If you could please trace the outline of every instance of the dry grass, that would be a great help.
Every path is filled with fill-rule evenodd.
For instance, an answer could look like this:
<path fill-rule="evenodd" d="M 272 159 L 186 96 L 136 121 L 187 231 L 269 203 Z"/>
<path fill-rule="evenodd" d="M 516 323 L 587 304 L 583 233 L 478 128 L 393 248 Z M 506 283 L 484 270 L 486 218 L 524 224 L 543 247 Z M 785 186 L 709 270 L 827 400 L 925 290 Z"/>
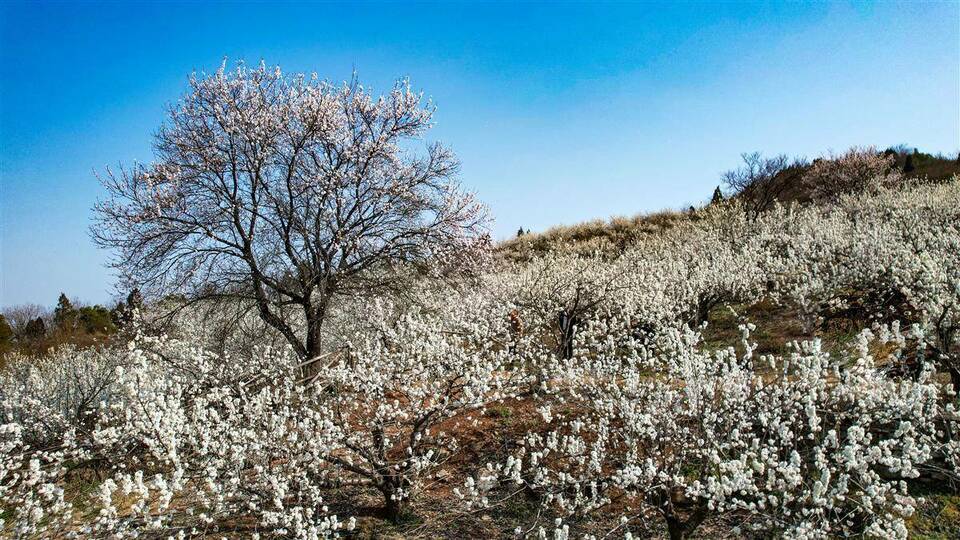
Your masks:
<path fill-rule="evenodd" d="M 960 538 L 960 495 L 955 491 L 951 493 L 941 489 L 920 488 L 914 489 L 914 495 L 920 497 L 921 501 L 915 514 L 906 522 L 912 539 L 944 540 Z"/>
<path fill-rule="evenodd" d="M 631 217 L 614 217 L 607 220 L 599 219 L 573 225 L 553 227 L 541 233 L 530 233 L 501 243 L 498 247 L 498 252 L 508 260 L 525 261 L 534 256 L 551 251 L 569 252 L 586 255 L 596 252 L 616 256 L 628 246 L 634 244 L 645 236 L 657 234 L 673 227 L 678 223 L 693 218 L 695 214 L 673 211 L 663 211 L 649 214 L 641 214 Z"/>

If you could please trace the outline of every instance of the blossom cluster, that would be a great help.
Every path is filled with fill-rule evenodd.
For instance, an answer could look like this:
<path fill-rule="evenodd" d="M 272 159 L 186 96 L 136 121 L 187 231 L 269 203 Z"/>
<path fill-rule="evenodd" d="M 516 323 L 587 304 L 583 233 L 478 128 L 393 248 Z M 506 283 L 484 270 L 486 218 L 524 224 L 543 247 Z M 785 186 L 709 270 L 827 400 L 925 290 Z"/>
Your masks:
<path fill-rule="evenodd" d="M 824 351 L 819 340 L 795 344 L 793 353 L 785 357 L 755 357 L 747 325 L 741 347 L 707 351 L 696 331 L 672 331 L 661 337 L 657 353 L 618 361 L 581 359 L 570 385 L 563 389 L 562 412 L 547 405 L 541 409 L 545 426 L 529 433 L 517 453 L 467 484 L 465 497 L 470 505 L 487 504 L 489 491 L 503 482 L 524 486 L 543 494 L 543 501 L 565 515 L 599 512 L 614 502 L 643 531 L 660 515 L 672 535 L 686 536 L 708 517 L 729 513 L 742 514 L 742 531 L 798 537 L 821 537 L 856 534 L 886 537 L 906 537 L 904 519 L 912 514 L 915 503 L 906 486 L 943 447 L 943 385 L 931 380 L 933 369 L 928 363 L 918 381 L 891 379 L 869 351 L 875 343 L 905 343 L 917 335 L 902 336 L 897 328 L 861 333 L 853 350 L 836 358 Z"/>

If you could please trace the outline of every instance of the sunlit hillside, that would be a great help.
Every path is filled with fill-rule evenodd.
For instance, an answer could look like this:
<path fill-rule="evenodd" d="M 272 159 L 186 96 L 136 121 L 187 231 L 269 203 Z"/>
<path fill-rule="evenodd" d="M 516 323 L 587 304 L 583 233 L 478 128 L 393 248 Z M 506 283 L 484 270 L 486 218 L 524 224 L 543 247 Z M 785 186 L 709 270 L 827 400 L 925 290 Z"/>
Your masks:
<path fill-rule="evenodd" d="M 903 165 L 903 154 L 857 149 L 807 164 L 791 180 L 792 198 L 765 198 L 795 163 L 740 169 L 742 183 L 687 211 L 667 212 L 528 233 L 497 247 L 477 236 L 453 254 L 437 248 L 420 261 L 368 266 L 351 277 L 359 284 L 330 295 L 320 340 L 306 355 L 291 337 L 312 336 L 312 319 L 293 302 L 269 307 L 283 325 L 264 317 L 255 297 L 212 295 L 193 302 L 185 296 L 130 297 L 114 310 L 113 329 L 93 332 L 103 339 L 72 343 L 66 330 L 89 336 L 76 309 L 62 304 L 54 325 L 61 337 L 41 347 L 8 350 L 0 380 L 0 500 L 5 537 L 84 537 L 371 538 L 838 537 L 842 536 L 951 538 L 960 535 L 960 331 L 960 178 L 917 174 Z M 299 279 L 286 273 L 278 278 L 277 291 Z"/>

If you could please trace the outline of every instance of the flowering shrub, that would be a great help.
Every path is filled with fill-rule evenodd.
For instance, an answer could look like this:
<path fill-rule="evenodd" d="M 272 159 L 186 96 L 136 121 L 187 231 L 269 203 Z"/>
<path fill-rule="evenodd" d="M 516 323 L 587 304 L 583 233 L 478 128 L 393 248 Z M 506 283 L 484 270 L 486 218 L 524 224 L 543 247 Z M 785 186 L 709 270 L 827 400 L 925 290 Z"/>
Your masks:
<path fill-rule="evenodd" d="M 0 411 L 22 428 L 20 436 L 33 447 L 43 448 L 57 445 L 67 430 L 74 429 L 89 432 L 94 428 L 100 403 L 115 398 L 115 370 L 123 361 L 123 355 L 111 350 L 84 349 L 78 350 L 69 345 L 53 351 L 48 357 L 40 359 L 19 355 L 8 356 L 8 366 L 0 380 Z"/>
<path fill-rule="evenodd" d="M 617 306 L 627 318 L 605 316 L 604 336 L 567 364 L 566 384 L 571 395 L 561 399 L 564 408 L 577 411 L 554 429 L 529 433 L 522 453 L 492 469 L 494 473 L 468 480 L 469 499 L 482 501 L 501 475 L 544 493 L 544 500 L 563 512 L 579 515 L 610 506 L 613 490 L 620 506 L 625 495 L 636 502 L 624 515 L 662 513 L 672 536 L 685 536 L 710 514 L 743 511 L 751 528 L 795 536 L 862 533 L 884 536 L 906 536 L 903 520 L 914 509 L 904 481 L 929 468 L 957 481 L 956 406 L 949 401 L 957 388 L 957 322 L 960 189 L 955 181 L 947 185 L 916 187 L 901 193 L 878 186 L 872 197 L 846 196 L 830 207 L 778 208 L 748 224 L 737 225 L 736 215 L 722 216 L 726 229 L 709 222 L 692 224 L 657 239 L 671 249 L 653 249 L 654 241 L 629 250 L 613 264 L 642 271 L 607 270 L 616 277 Z M 903 355 L 904 337 L 895 330 L 883 330 L 883 342 L 898 342 L 898 351 L 877 364 L 866 348 L 869 334 L 862 334 L 860 347 L 851 357 L 829 358 L 818 341 L 805 344 L 789 358 L 754 364 L 750 345 L 741 359 L 728 350 L 708 355 L 676 325 L 705 318 L 690 318 L 704 299 L 751 302 L 765 296 L 799 307 L 813 331 L 823 309 L 839 307 L 848 297 L 837 294 L 852 290 L 881 299 L 869 318 L 909 317 L 918 323 L 908 336 L 919 352 Z M 608 339 L 632 333 L 631 315 L 658 321 L 666 332 L 652 350 L 623 351 L 635 343 Z M 918 362 L 915 379 L 892 378 L 889 367 Z M 896 295 L 905 301 L 906 312 L 884 313 L 895 306 L 882 300 Z M 954 389 L 937 381 L 936 368 L 950 373 Z M 555 413 L 544 407 L 544 421 L 553 422 Z"/>
<path fill-rule="evenodd" d="M 515 386 L 504 364 L 506 353 L 493 350 L 496 327 L 485 333 L 471 321 L 470 310 L 448 310 L 438 313 L 400 312 L 387 304 L 368 311 L 362 325 L 369 330 L 324 370 L 322 379 L 304 385 L 295 355 L 266 349 L 248 358 L 219 355 L 166 336 L 137 338 L 118 364 L 110 384 L 111 402 L 102 404 L 95 430 L 82 440 L 63 438 L 61 453 L 36 453 L 24 442 L 19 422 L 4 424 L 9 450 L 3 463 L 10 484 L 1 494 L 3 502 L 24 509 L 13 530 L 49 533 L 51 525 L 36 526 L 52 513 L 69 523 L 72 506 L 62 500 L 63 464 L 80 456 L 109 462 L 113 471 L 97 488 L 98 517 L 82 529 L 96 534 L 131 535 L 143 529 L 161 532 L 217 527 L 254 515 L 257 531 L 302 538 L 334 535 L 346 525 L 326 509 L 323 493 L 344 486 L 370 486 L 382 492 L 388 514 L 395 519 L 421 483 L 457 444 L 437 426 L 459 412 L 476 410 L 507 395 Z M 187 513 L 172 504 L 177 500 L 190 501 Z M 49 462 L 49 467 L 34 470 L 37 460 Z M 34 476 L 23 476 L 21 467 Z"/>
<path fill-rule="evenodd" d="M 874 309 L 894 312 L 896 318 L 910 317 L 927 328 L 924 338 L 936 353 L 942 369 L 950 373 L 956 390 L 960 387 L 960 235 L 960 185 L 956 181 L 943 185 L 917 187 L 904 193 L 883 189 L 872 197 L 852 195 L 840 198 L 838 205 L 793 211 L 781 208 L 764 217 L 773 245 L 780 246 L 767 257 L 765 274 L 777 285 L 773 296 L 800 306 L 811 325 L 824 309 L 843 307 L 849 299 L 842 292 L 852 290 L 881 299 Z M 894 304 L 885 300 L 902 297 L 909 312 L 896 312 Z M 891 313 L 875 312 L 869 316 L 885 316 Z"/>
<path fill-rule="evenodd" d="M 903 519 L 912 513 L 914 501 L 908 494 L 904 480 L 919 476 L 919 466 L 929 460 L 937 445 L 940 387 L 929 379 L 929 369 L 918 382 L 889 379 L 867 350 L 872 334 L 861 333 L 856 353 L 833 360 L 816 341 L 800 344 L 788 358 L 754 358 L 745 326 L 744 350 L 738 355 L 733 348 L 710 352 L 702 349 L 694 332 L 666 334 L 663 357 L 597 363 L 585 371 L 581 368 L 564 406 L 578 411 L 569 418 L 546 409 L 542 412 L 550 430 L 528 434 L 521 452 L 494 470 L 511 481 L 543 492 L 545 502 L 570 515 L 608 507 L 615 499 L 622 513 L 637 519 L 660 513 L 672 537 L 686 537 L 708 516 L 731 512 L 744 513 L 744 529 L 798 537 L 858 534 L 906 537 Z M 467 484 L 474 500 L 495 484 L 493 475 Z M 904 341 L 898 333 L 886 333 L 885 340 Z"/>
<path fill-rule="evenodd" d="M 802 180 L 810 190 L 814 199 L 827 199 L 848 193 L 860 193 L 881 187 L 895 187 L 903 181 L 902 173 L 894 167 L 895 156 L 879 152 L 873 147 L 854 147 L 839 155 L 831 154 L 822 158 L 815 160 L 804 174 Z"/>
<path fill-rule="evenodd" d="M 343 525 L 324 509 L 319 491 L 321 480 L 309 472 L 319 456 L 327 454 L 335 427 L 319 414 L 314 395 L 299 388 L 294 368 L 298 364 L 287 355 L 262 350 L 258 360 L 218 357 L 179 341 L 162 337 L 136 339 L 115 373 L 111 402 L 102 404 L 96 430 L 81 438 L 69 430 L 56 451 L 35 451 L 21 440 L 19 423 L 4 424 L 15 452 L 7 453 L 4 462 L 10 482 L 1 493 L 4 503 L 25 507 L 19 500 L 29 500 L 44 483 L 63 488 L 49 479 L 66 480 L 64 467 L 80 459 L 110 463 L 109 476 L 98 484 L 92 505 L 100 510 L 78 529 L 85 534 L 126 535 L 146 530 L 169 533 L 214 527 L 244 515 L 256 515 L 256 528 L 308 539 L 332 534 Z M 31 526 L 46 517 L 35 511 L 14 522 L 14 530 L 32 531 Z M 48 513 L 69 522 L 71 505 L 55 501 Z M 174 498 L 190 501 L 187 509 L 171 507 Z M 59 493 L 51 488 L 42 488 L 39 493 Z M 49 532 L 46 523 L 34 532 Z M 31 476 L 20 476 L 20 469 L 30 471 Z"/>
<path fill-rule="evenodd" d="M 330 393 L 323 401 L 323 416 L 341 428 L 334 442 L 337 449 L 323 458 L 333 485 L 369 485 L 381 492 L 387 516 L 399 519 L 407 502 L 457 447 L 457 440 L 442 423 L 452 417 L 482 408 L 506 397 L 515 395 L 521 381 L 508 370 L 506 351 L 495 341 L 502 328 L 483 325 L 484 321 L 475 317 L 483 304 L 464 297 L 465 305 L 436 306 L 437 311 L 432 313 L 413 308 L 398 312 L 393 305 L 373 305 L 366 317 L 373 330 L 350 344 L 348 351 L 322 374 L 322 384 Z"/>

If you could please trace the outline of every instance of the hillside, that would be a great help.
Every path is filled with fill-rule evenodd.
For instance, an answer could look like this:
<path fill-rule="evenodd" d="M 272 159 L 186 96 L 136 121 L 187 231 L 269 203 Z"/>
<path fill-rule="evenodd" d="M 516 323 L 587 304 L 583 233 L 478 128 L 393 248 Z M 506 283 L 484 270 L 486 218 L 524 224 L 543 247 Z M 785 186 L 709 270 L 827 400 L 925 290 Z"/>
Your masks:
<path fill-rule="evenodd" d="M 663 211 L 626 217 L 615 217 L 605 220 L 599 219 L 568 226 L 555 226 L 541 232 L 526 231 L 523 235 L 505 241 L 498 247 L 502 255 L 511 260 L 525 260 L 536 254 L 540 254 L 553 250 L 570 250 L 586 254 L 597 250 L 614 254 L 637 242 L 644 236 L 661 232 L 684 220 L 697 219 L 697 206 L 685 211 Z M 916 182 L 929 182 L 934 183 L 947 181 L 960 173 L 960 157 L 953 158 L 925 153 L 915 149 L 909 149 L 902 145 L 885 150 L 881 155 L 889 157 L 891 167 L 901 172 L 905 179 Z M 764 192 L 781 204 L 799 203 L 808 205 L 813 199 L 814 186 L 802 179 L 813 165 L 803 160 L 796 160 L 800 164 L 775 173 L 763 187 Z M 734 190 L 731 194 L 728 187 L 727 196 L 735 200 L 749 200 L 753 195 L 749 190 Z"/>
<path fill-rule="evenodd" d="M 960 454 L 956 393 L 960 380 L 955 329 L 960 323 L 960 251 L 960 180 L 918 183 L 909 180 L 816 204 L 774 207 L 754 217 L 736 200 L 707 206 L 690 215 L 666 214 L 550 232 L 543 241 L 622 247 L 616 256 L 573 249 L 503 261 L 479 277 L 424 279 L 401 294 L 341 300 L 328 321 L 328 351 L 306 367 L 282 342 L 254 313 L 238 316 L 225 308 L 182 311 L 175 324 L 153 334 L 146 318 L 133 342 L 103 349 L 57 349 L 46 358 L 14 357 L 0 379 L 3 430 L 0 486 L 5 534 L 63 538 L 81 531 L 162 536 L 205 529 L 225 537 L 493 538 L 630 534 L 670 538 L 793 535 L 812 529 L 830 535 L 953 537 L 960 531 L 957 515 Z"/>

